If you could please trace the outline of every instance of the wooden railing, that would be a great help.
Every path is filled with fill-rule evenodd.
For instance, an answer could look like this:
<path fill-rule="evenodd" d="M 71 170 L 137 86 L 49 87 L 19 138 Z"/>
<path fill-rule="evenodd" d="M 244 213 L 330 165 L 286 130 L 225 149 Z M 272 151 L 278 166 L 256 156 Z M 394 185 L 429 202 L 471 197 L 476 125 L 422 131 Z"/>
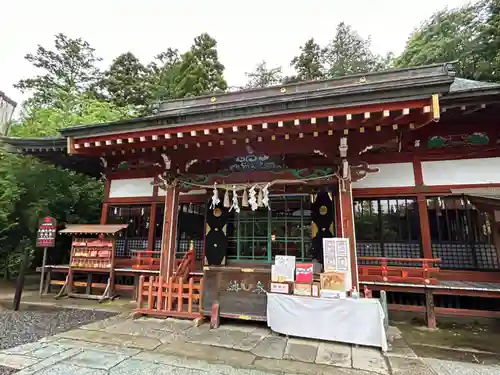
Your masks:
<path fill-rule="evenodd" d="M 439 272 L 439 268 L 434 266 L 434 264 L 440 262 L 439 258 L 434 259 L 422 258 L 389 258 L 367 257 L 358 257 L 358 261 L 367 261 L 379 264 L 359 265 L 359 278 L 360 282 L 366 281 L 375 282 L 386 282 L 424 284 L 428 284 L 433 285 L 437 284 L 437 279 L 434 277 L 435 273 Z M 403 264 L 403 265 L 394 265 L 394 263 Z M 417 267 L 415 264 L 419 264 Z M 409 265 L 404 265 L 405 263 Z"/>
<path fill-rule="evenodd" d="M 136 312 L 140 314 L 167 317 L 177 317 L 194 319 L 201 316 L 202 297 L 203 289 L 203 278 L 191 278 L 186 282 L 180 278 L 171 277 L 168 281 L 160 276 L 141 276 L 139 280 L 139 293 Z"/>
<path fill-rule="evenodd" d="M 133 263 L 132 267 L 133 269 L 148 270 L 160 270 L 160 251 L 142 250 L 133 251 L 134 255 L 132 258 Z"/>

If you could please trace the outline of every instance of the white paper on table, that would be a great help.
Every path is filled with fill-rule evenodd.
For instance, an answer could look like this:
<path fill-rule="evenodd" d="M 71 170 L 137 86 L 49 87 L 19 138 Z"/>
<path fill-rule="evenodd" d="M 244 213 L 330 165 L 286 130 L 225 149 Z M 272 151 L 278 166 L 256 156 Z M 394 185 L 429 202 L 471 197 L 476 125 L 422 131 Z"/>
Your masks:
<path fill-rule="evenodd" d="M 275 265 L 278 269 L 277 271 L 281 277 L 282 276 L 284 281 L 294 281 L 295 277 L 296 257 L 294 256 L 277 255 L 275 258 Z"/>

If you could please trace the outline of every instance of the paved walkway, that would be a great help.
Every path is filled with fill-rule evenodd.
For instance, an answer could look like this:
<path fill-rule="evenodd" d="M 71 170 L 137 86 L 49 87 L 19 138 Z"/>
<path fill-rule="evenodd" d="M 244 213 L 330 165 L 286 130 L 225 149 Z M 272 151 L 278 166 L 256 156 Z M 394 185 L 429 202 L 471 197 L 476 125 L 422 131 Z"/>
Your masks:
<path fill-rule="evenodd" d="M 243 375 L 291 374 L 318 375 L 338 374 L 347 375 L 435 375 L 428 364 L 437 369 L 442 363 L 420 360 L 397 334 L 393 335 L 393 349 L 385 356 L 377 349 L 299 339 L 287 338 L 275 334 L 263 327 L 225 324 L 216 330 L 210 330 L 207 324 L 194 328 L 191 322 L 172 319 L 141 318 L 134 320 L 120 315 L 46 338 L 36 342 L 0 351 L 0 365 L 19 369 L 18 375 L 32 374 L 43 375 L 73 374 L 86 375 L 96 374 L 129 375 L 191 374 L 196 375 L 208 374 Z M 471 372 L 470 375 L 489 374 L 495 372 Z M 455 372 L 438 372 L 439 375 L 449 375 Z M 461 370 L 460 375 L 470 374 Z"/>

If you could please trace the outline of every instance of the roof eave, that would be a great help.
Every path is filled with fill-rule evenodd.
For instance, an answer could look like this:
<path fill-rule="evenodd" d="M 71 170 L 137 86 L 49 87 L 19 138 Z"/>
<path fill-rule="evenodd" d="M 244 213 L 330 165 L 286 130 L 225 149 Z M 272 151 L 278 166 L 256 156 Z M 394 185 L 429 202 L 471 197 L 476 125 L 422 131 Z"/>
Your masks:
<path fill-rule="evenodd" d="M 390 84 L 373 86 L 369 85 L 361 85 L 354 87 L 349 87 L 342 90 L 337 89 L 290 96 L 286 98 L 280 97 L 258 102 L 252 105 L 247 102 L 241 102 L 223 107 L 217 106 L 212 106 L 201 109 L 195 109 L 187 112 L 160 114 L 153 116 L 138 118 L 112 123 L 90 125 L 73 127 L 61 130 L 62 136 L 80 138 L 98 135 L 106 135 L 131 132 L 140 128 L 145 129 L 162 128 L 169 128 L 199 123 L 188 119 L 184 122 L 161 126 L 157 125 L 158 120 L 180 116 L 191 116 L 202 113 L 210 113 L 224 111 L 230 111 L 241 108 L 255 108 L 272 105 L 280 105 L 284 103 L 298 103 L 307 101 L 308 105 L 307 111 L 317 110 L 314 105 L 314 100 L 318 101 L 331 98 L 342 98 L 335 106 L 355 106 L 371 104 L 370 102 L 361 100 L 363 95 L 378 95 L 378 102 L 393 102 L 399 100 L 409 100 L 420 99 L 431 93 L 446 93 L 453 81 L 453 77 L 443 76 L 436 78 L 425 78 L 411 84 L 406 81 L 394 82 Z M 227 117 L 216 121 L 232 121 L 237 117 Z M 298 112 L 305 111 L 305 109 L 297 109 L 288 112 Z M 202 122 L 210 123 L 215 121 L 207 120 Z M 354 100 L 358 96 L 358 101 Z M 247 116 L 251 118 L 256 116 Z"/>

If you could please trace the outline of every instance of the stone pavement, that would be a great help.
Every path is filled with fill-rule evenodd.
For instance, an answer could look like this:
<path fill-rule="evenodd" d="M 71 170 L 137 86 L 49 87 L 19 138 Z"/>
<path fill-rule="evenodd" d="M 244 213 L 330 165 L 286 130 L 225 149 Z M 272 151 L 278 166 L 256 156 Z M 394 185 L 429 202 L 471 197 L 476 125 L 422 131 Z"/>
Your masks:
<path fill-rule="evenodd" d="M 134 320 L 122 314 L 114 317 L 46 338 L 36 342 L 5 350 L 0 352 L 0 365 L 20 369 L 17 375 L 34 374 L 102 374 L 124 375 L 129 374 L 227 374 L 263 375 L 276 373 L 314 375 L 340 374 L 351 375 L 395 374 L 400 375 L 434 375 L 427 364 L 416 356 L 395 331 L 389 334 L 393 339 L 392 351 L 384 355 L 377 349 L 340 344 L 290 338 L 274 334 L 264 327 L 235 324 L 226 324 L 215 330 L 210 330 L 207 324 L 195 328 L 190 321 L 170 319 L 139 318 Z"/>

